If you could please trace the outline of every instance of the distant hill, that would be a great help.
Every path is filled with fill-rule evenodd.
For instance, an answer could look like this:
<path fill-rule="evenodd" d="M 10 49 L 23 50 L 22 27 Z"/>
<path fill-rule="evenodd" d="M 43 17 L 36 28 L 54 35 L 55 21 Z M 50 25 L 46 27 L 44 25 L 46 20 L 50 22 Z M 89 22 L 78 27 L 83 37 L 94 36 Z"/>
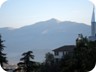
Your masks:
<path fill-rule="evenodd" d="M 19 61 L 19 57 L 20 58 L 22 53 L 28 51 L 28 50 L 32 50 L 34 52 L 35 58 L 38 61 L 42 61 L 44 60 L 44 56 L 46 52 L 53 50 L 53 49 L 67 44 L 67 45 L 70 44 L 75 44 L 75 39 L 77 38 L 78 34 L 82 33 L 85 36 L 89 36 L 90 34 L 90 26 L 83 23 L 79 23 L 67 21 L 61 22 L 55 19 L 50 19 L 50 20 L 39 22 L 38 23 L 27 26 L 26 26 L 19 28 L 15 29 L 11 28 L 0 28 L 0 33 L 1 33 L 3 38 L 5 41 L 4 43 L 6 47 L 5 50 L 5 51 L 8 55 L 9 61 L 10 59 L 13 63 L 14 62 L 17 60 Z M 14 61 L 12 61 L 13 58 Z"/>

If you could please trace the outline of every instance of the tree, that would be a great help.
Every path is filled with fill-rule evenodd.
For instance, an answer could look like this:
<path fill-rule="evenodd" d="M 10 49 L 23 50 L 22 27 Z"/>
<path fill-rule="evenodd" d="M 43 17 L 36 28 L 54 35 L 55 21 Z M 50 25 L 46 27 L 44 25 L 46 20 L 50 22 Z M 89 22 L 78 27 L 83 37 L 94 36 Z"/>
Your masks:
<path fill-rule="evenodd" d="M 76 59 L 76 63 L 74 64 L 78 64 L 76 66 L 76 70 L 80 72 L 87 72 L 93 69 L 95 65 L 96 60 L 95 55 L 96 57 L 96 42 L 94 41 L 89 41 L 87 37 L 83 37 L 83 35 L 81 39 L 80 38 L 76 40 L 76 47 L 74 51 L 74 58 Z"/>
<path fill-rule="evenodd" d="M 39 68 L 39 72 L 60 72 L 58 71 L 59 65 L 58 67 L 57 62 L 55 65 L 54 59 L 54 55 L 51 53 L 49 52 L 45 54 L 45 61 L 41 64 Z"/>
<path fill-rule="evenodd" d="M 80 33 L 79 36 L 76 40 L 76 47 L 73 52 L 73 56 L 72 57 L 62 61 L 64 62 L 62 63 L 63 65 L 59 68 L 61 68 L 61 72 L 87 72 L 93 69 L 95 65 L 96 61 L 96 41 L 89 41 L 87 37 L 83 37 L 82 33 L 81 35 Z"/>
<path fill-rule="evenodd" d="M 3 68 L 3 63 L 7 63 L 8 62 L 6 58 L 6 54 L 1 51 L 3 51 L 5 46 L 4 46 L 3 42 L 4 42 L 1 38 L 1 34 L 0 37 L 0 63 Z"/>
<path fill-rule="evenodd" d="M 54 64 L 54 55 L 53 54 L 48 52 L 47 54 L 46 52 L 45 59 L 45 63 L 49 64 L 50 66 L 53 62 Z"/>
<path fill-rule="evenodd" d="M 22 54 L 23 58 L 20 59 L 22 62 L 23 60 L 26 66 L 26 72 L 31 72 L 33 70 L 34 66 L 33 66 L 35 62 L 31 61 L 31 59 L 34 59 L 34 55 L 31 54 L 34 52 L 31 51 L 27 51 L 29 52 L 26 52 Z"/>

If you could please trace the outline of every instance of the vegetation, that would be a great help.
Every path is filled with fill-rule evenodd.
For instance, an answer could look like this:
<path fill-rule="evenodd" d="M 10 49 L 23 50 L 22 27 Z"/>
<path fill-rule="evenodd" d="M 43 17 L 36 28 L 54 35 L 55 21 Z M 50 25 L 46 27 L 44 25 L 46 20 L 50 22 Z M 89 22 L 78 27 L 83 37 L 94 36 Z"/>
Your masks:
<path fill-rule="evenodd" d="M 87 72 L 93 69 L 95 65 L 96 59 L 96 41 L 88 41 L 87 37 L 83 37 L 83 35 L 81 35 L 81 37 L 76 39 L 76 49 L 75 47 L 74 51 L 72 55 L 68 55 L 64 57 L 66 58 L 62 58 L 58 63 L 56 62 L 54 62 L 50 61 L 54 59 L 53 58 L 51 54 L 49 53 L 47 53 L 45 57 L 46 58 L 45 61 L 46 62 L 41 65 L 41 71 L 39 72 Z"/>
<path fill-rule="evenodd" d="M 71 72 L 69 71 L 74 72 L 87 72 L 93 69 L 95 65 L 96 59 L 96 41 L 88 41 L 87 37 L 83 37 L 83 36 L 82 34 L 80 38 L 77 38 L 76 43 L 76 48 L 74 49 L 73 56 L 70 58 L 68 58 L 64 61 L 63 59 L 63 65 L 61 65 L 62 69 L 61 68 L 61 72 Z"/>
<path fill-rule="evenodd" d="M 54 55 L 52 53 L 48 52 L 47 54 L 46 52 L 45 59 L 45 63 L 49 65 L 52 65 L 54 62 Z"/>
<path fill-rule="evenodd" d="M 34 59 L 34 55 L 32 53 L 34 52 L 31 51 L 27 51 L 29 52 L 26 52 L 22 54 L 23 58 L 19 59 L 24 62 L 26 68 L 26 72 L 30 72 L 33 71 L 35 62 L 30 60 L 33 59 Z"/>
<path fill-rule="evenodd" d="M 3 68 L 3 63 L 7 63 L 8 62 L 6 58 L 6 54 L 4 53 L 3 52 L 5 46 L 4 46 L 3 42 L 4 42 L 1 38 L 2 36 L 0 34 L 0 63 Z"/>
<path fill-rule="evenodd" d="M 80 37 L 76 39 L 76 47 L 75 47 L 72 55 L 68 54 L 70 55 L 67 55 L 63 58 L 57 62 L 55 62 L 55 59 L 53 54 L 48 52 L 49 53 L 46 53 L 45 57 L 45 61 L 41 63 L 40 63 L 33 61 L 34 57 L 33 52 L 31 51 L 24 52 L 22 55 L 23 57 L 19 60 L 23 62 L 19 62 L 18 65 L 17 63 L 18 67 L 16 70 L 13 71 L 16 72 L 17 69 L 20 72 L 22 72 L 23 69 L 23 72 L 87 72 L 93 69 L 95 65 L 96 61 L 96 41 L 90 41 L 86 38 L 88 37 L 83 37 L 82 33 L 81 35 L 80 33 Z M 3 44 L 4 41 L 1 38 L 1 34 L 0 37 L 0 62 L 3 67 L 3 63 L 7 63 L 6 56 L 6 54 L 1 51 L 3 51 L 5 46 Z"/>
<path fill-rule="evenodd" d="M 40 65 L 39 72 L 58 72 L 59 71 L 59 67 L 58 67 L 57 63 L 54 62 L 54 58 L 53 54 L 48 52 L 49 53 L 46 53 L 45 57 L 45 61 Z"/>
<path fill-rule="evenodd" d="M 80 72 L 82 71 L 85 72 L 92 70 L 94 68 L 96 60 L 95 55 L 96 57 L 96 42 L 94 41 L 87 41 L 89 40 L 85 37 L 83 37 L 83 38 L 77 41 L 76 49 L 74 51 L 74 55 L 77 61 L 77 70 Z"/>

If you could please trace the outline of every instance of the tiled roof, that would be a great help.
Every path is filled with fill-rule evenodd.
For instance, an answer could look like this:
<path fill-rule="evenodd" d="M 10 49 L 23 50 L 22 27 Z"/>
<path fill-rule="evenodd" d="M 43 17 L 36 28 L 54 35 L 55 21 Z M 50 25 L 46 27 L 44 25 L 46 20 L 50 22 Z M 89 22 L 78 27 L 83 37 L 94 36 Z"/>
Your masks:
<path fill-rule="evenodd" d="M 66 45 L 61 47 L 60 47 L 53 50 L 54 51 L 73 51 L 75 47 L 75 45 Z"/>

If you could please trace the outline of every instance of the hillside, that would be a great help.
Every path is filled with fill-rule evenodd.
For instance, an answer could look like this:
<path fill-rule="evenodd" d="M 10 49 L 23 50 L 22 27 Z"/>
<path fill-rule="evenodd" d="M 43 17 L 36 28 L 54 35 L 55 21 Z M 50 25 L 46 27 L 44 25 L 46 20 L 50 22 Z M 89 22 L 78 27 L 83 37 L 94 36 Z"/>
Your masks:
<path fill-rule="evenodd" d="M 20 59 L 22 53 L 28 51 L 28 50 L 32 50 L 34 53 L 36 62 L 37 61 L 43 61 L 44 59 L 44 54 L 49 51 L 54 50 L 52 49 L 68 44 L 66 45 L 71 44 L 75 44 L 75 39 L 77 38 L 78 34 L 82 33 L 85 36 L 89 36 L 90 34 L 90 26 L 87 25 L 82 23 L 71 22 L 69 21 L 61 22 L 55 19 L 50 19 L 50 20 L 39 22 L 38 23 L 27 26 L 26 26 L 19 28 L 15 29 L 11 28 L 0 28 L 0 33 L 1 33 L 3 38 L 5 41 L 4 43 L 6 47 L 5 50 L 5 52 L 9 55 L 7 55 L 9 60 L 13 62 Z M 12 61 L 13 59 L 14 61 Z"/>

